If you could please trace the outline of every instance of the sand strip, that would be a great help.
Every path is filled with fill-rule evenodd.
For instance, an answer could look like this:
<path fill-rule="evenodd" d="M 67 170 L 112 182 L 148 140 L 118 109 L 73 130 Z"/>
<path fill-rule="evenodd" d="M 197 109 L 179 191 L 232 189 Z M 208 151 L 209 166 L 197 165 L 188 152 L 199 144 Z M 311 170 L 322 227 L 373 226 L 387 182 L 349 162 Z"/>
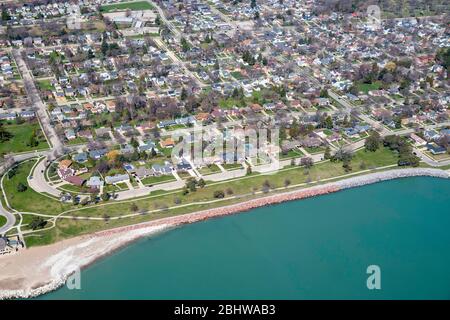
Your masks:
<path fill-rule="evenodd" d="M 341 190 L 393 179 L 416 176 L 429 176 L 443 178 L 449 178 L 449 174 L 443 170 L 435 169 L 415 168 L 413 169 L 398 169 L 359 176 L 325 184 L 251 200 L 236 204 L 157 220 L 99 232 L 62 241 L 51 245 L 31 248 L 14 255 L 0 256 L 0 299 L 34 297 L 56 289 L 64 284 L 67 278 L 76 270 L 87 266 L 98 259 L 139 238 L 155 234 L 180 225 L 197 222 L 216 217 L 224 216 L 246 211 L 259 207 L 332 193 Z"/>

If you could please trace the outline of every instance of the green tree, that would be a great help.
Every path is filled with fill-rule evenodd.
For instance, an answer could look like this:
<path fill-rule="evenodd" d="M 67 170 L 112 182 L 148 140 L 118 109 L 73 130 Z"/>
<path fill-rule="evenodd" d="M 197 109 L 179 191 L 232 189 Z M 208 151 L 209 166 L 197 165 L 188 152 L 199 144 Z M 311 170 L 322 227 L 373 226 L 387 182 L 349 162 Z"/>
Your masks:
<path fill-rule="evenodd" d="M 1 18 L 2 21 L 7 21 L 11 19 L 11 18 L 5 7 L 3 5 L 2 9 Z"/>
<path fill-rule="evenodd" d="M 185 87 L 183 87 L 181 92 L 180 99 L 181 100 L 183 101 L 186 100 L 187 96 L 187 89 L 186 91 Z"/>
<path fill-rule="evenodd" d="M 331 150 L 329 146 L 327 146 L 324 153 L 324 159 L 326 159 L 326 160 L 331 158 Z"/>
<path fill-rule="evenodd" d="M 27 190 L 27 186 L 21 182 L 19 182 L 19 184 L 17 186 L 17 191 L 20 192 L 25 192 Z"/>
<path fill-rule="evenodd" d="M 225 197 L 225 195 L 224 191 L 220 190 L 215 190 L 213 194 L 214 198 L 220 199 Z"/>
<path fill-rule="evenodd" d="M 333 127 L 333 121 L 331 117 L 332 116 L 328 116 L 325 118 L 324 125 L 327 129 L 332 129 Z"/>
<path fill-rule="evenodd" d="M 374 152 L 379 149 L 379 148 L 381 144 L 381 138 L 377 131 L 373 131 L 370 135 L 366 140 L 365 142 L 365 146 L 366 150 L 373 152 Z"/>
<path fill-rule="evenodd" d="M 10 140 L 13 136 L 13 134 L 7 131 L 3 125 L 4 124 L 0 122 L 0 142 L 5 142 Z"/>
<path fill-rule="evenodd" d="M 204 179 L 201 178 L 200 180 L 199 178 L 198 185 L 200 188 L 204 188 L 206 184 L 204 180 Z"/>
<path fill-rule="evenodd" d="M 188 180 L 187 178 L 186 184 L 186 188 L 191 192 L 195 192 L 197 188 L 197 180 L 196 182 L 195 178 L 189 178 Z"/>
<path fill-rule="evenodd" d="M 183 52 L 186 52 L 190 50 L 190 46 L 186 39 L 185 38 L 181 38 L 181 44 Z"/>
<path fill-rule="evenodd" d="M 47 221 L 46 221 L 41 217 L 35 216 L 37 217 L 33 217 L 33 218 L 29 225 L 33 231 L 34 230 L 35 230 L 44 228 L 47 223 Z"/>

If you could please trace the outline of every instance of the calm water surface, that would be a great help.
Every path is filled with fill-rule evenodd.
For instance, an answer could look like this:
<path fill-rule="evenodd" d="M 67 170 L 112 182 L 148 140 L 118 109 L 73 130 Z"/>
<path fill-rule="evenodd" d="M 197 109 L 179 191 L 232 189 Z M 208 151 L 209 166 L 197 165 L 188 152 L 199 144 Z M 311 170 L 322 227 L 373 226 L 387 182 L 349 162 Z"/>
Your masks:
<path fill-rule="evenodd" d="M 81 275 L 82 290 L 69 290 L 65 287 L 40 298 L 47 299 L 230 299 L 246 298 L 251 299 L 408 299 L 428 298 L 450 299 L 450 180 L 420 177 L 389 181 L 320 197 L 256 209 L 250 212 L 189 225 L 149 238 L 141 240 L 87 268 Z M 381 269 L 381 290 L 371 292 L 366 286 L 368 265 L 378 265 Z"/>

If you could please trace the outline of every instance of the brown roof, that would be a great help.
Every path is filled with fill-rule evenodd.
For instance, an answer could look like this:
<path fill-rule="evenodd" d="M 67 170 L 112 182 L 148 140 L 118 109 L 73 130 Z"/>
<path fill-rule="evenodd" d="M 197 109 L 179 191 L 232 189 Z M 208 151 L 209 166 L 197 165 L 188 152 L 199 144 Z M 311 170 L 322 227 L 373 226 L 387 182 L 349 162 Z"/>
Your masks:
<path fill-rule="evenodd" d="M 85 183 L 85 179 L 82 178 L 78 176 L 70 176 L 65 179 L 65 180 L 70 183 L 77 186 L 81 186 Z"/>
<path fill-rule="evenodd" d="M 67 159 L 63 160 L 62 159 L 59 163 L 59 168 L 68 168 L 72 165 L 72 161 Z"/>

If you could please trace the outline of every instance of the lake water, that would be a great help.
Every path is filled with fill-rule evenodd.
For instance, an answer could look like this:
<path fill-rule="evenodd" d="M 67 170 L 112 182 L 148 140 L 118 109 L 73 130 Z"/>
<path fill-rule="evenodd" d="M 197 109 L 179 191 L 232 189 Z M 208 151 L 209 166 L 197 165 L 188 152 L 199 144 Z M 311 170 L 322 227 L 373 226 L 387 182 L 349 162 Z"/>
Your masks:
<path fill-rule="evenodd" d="M 384 182 L 320 197 L 255 209 L 249 212 L 184 226 L 150 238 L 143 239 L 90 266 L 81 275 L 82 290 L 70 290 L 65 287 L 46 295 L 42 299 L 275 299 L 450 299 L 450 181 L 436 178 L 420 177 Z M 367 290 L 368 265 L 379 265 L 381 272 L 381 290 Z"/>

